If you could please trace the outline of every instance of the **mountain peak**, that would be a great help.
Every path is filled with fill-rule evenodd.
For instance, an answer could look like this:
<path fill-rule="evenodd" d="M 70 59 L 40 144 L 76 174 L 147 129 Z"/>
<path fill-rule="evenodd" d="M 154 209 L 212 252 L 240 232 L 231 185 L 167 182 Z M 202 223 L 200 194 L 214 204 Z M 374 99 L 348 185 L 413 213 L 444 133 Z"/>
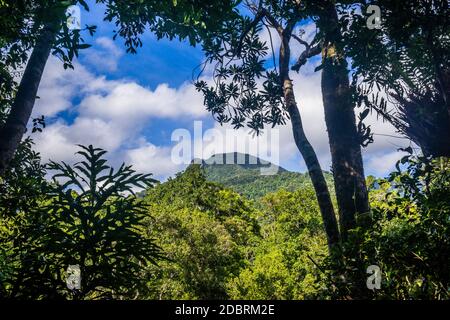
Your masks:
<path fill-rule="evenodd" d="M 295 172 L 291 172 L 283 168 L 274 165 L 270 162 L 251 155 L 235 152 L 231 153 L 226 153 L 216 154 L 205 160 L 196 159 L 194 163 L 201 164 L 207 180 L 221 184 L 234 190 L 250 199 L 256 200 L 262 197 L 268 193 L 275 192 L 281 188 L 291 191 L 296 190 L 310 181 L 307 174 Z"/>
<path fill-rule="evenodd" d="M 232 165 L 236 165 L 243 168 L 248 169 L 258 169 L 273 166 L 278 168 L 278 172 L 288 171 L 280 166 L 277 166 L 268 161 L 262 159 L 258 157 L 252 155 L 235 152 L 229 153 L 223 153 L 215 154 L 205 160 L 201 159 L 195 159 L 191 162 L 195 163 L 200 164 L 204 167 L 213 166 Z"/>

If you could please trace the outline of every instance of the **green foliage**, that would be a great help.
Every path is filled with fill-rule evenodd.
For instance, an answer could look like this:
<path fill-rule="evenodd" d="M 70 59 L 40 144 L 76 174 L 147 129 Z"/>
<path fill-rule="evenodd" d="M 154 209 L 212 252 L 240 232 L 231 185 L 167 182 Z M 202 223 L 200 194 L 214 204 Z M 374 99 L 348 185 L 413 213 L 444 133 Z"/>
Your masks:
<path fill-rule="evenodd" d="M 196 89 L 204 95 L 204 103 L 207 110 L 211 112 L 216 121 L 220 123 L 231 123 L 235 129 L 241 128 L 245 125 L 257 133 L 261 132 L 267 124 L 273 126 L 285 124 L 288 117 L 282 98 L 283 92 L 277 71 L 266 70 L 264 57 L 268 54 L 269 46 L 259 38 L 263 27 L 262 18 L 257 16 L 253 19 L 244 14 L 234 16 L 224 23 L 224 27 L 218 32 L 209 32 L 202 43 L 206 58 L 206 62 L 215 65 L 214 80 L 214 85 L 210 85 L 202 79 L 196 82 Z M 263 82 L 262 86 L 257 83 Z"/>
<path fill-rule="evenodd" d="M 208 31 L 212 31 L 221 27 L 221 21 L 227 16 L 233 13 L 233 8 L 241 1 L 237 0 L 204 0 L 200 1 L 184 0 L 169 1 L 149 0 L 98 0 L 97 2 L 106 4 L 105 20 L 114 22 L 117 27 L 114 38 L 118 36 L 123 37 L 127 48 L 127 52 L 136 53 L 138 48 L 142 46 L 141 36 L 147 29 L 155 34 L 158 39 L 164 38 L 186 40 L 192 45 L 201 41 L 201 35 Z"/>
<path fill-rule="evenodd" d="M 31 298 L 56 298 L 60 297 L 77 299 L 128 296 L 142 289 L 137 276 L 143 267 L 161 257 L 161 252 L 151 239 L 142 236 L 142 219 L 148 215 L 147 206 L 133 195 L 133 187 L 141 188 L 151 186 L 155 181 L 148 175 L 137 174 L 128 166 L 123 165 L 116 171 L 107 165 L 107 161 L 102 157 L 106 152 L 97 148 L 79 146 L 83 149 L 77 153 L 84 159 L 72 166 L 51 162 L 48 166 L 48 170 L 54 171 L 53 182 L 47 185 L 44 195 L 36 207 L 16 214 L 22 218 L 9 235 L 9 243 L 13 242 L 14 258 L 17 262 L 13 278 L 6 285 L 9 296 Z M 69 265 L 79 265 L 81 270 L 81 290 L 68 290 L 65 281 L 65 271 Z"/>
<path fill-rule="evenodd" d="M 0 296 L 7 296 L 15 271 L 20 265 L 19 253 L 20 249 L 15 240 L 24 224 L 24 217 L 25 213 L 30 211 L 38 206 L 45 198 L 44 191 L 47 184 L 45 178 L 45 167 L 41 164 L 39 155 L 32 150 L 32 141 L 28 138 L 20 144 L 15 156 L 12 161 L 9 169 L 6 173 L 0 180 L 0 285 Z"/>
<path fill-rule="evenodd" d="M 384 299 L 448 299 L 450 287 L 449 267 L 450 263 L 450 207 L 448 199 L 450 198 L 450 164 L 448 159 L 431 159 L 424 157 L 413 157 L 407 156 L 400 161 L 406 168 L 402 169 L 399 165 L 397 170 L 390 175 L 388 179 L 379 179 L 372 182 L 371 198 L 372 212 L 372 227 L 355 230 L 352 238 L 344 247 L 344 262 L 339 272 L 343 279 L 334 278 L 335 291 L 333 297 L 371 298 Z M 382 271 L 381 289 L 372 292 L 363 286 L 368 275 L 364 273 L 369 265 L 378 265 Z M 356 259 L 345 258 L 350 256 L 357 250 Z"/>
<path fill-rule="evenodd" d="M 4 297 L 90 299 L 110 298 L 141 299 L 318 299 L 328 298 L 349 299 L 448 299 L 450 250 L 449 227 L 450 164 L 447 159 L 433 159 L 407 156 L 400 161 L 397 170 L 386 179 L 369 178 L 372 213 L 370 223 L 351 232 L 348 240 L 333 259 L 329 257 L 319 209 L 311 185 L 306 182 L 293 192 L 282 189 L 258 199 L 259 207 L 233 191 L 208 180 L 200 165 L 192 165 L 174 178 L 147 190 L 145 195 L 138 199 L 132 193 L 136 187 L 154 184 L 150 176 L 135 174 L 129 166 L 121 166 L 117 171 L 111 170 L 103 156 L 105 151 L 91 147 L 84 148 L 78 153 L 83 159 L 75 165 L 52 163 L 45 169 L 40 163 L 39 155 L 31 151 L 31 140 L 22 144 L 10 169 L 1 182 L 0 205 L 0 295 Z M 66 266 L 80 264 L 82 271 L 82 290 L 68 290 L 65 283 Z M 377 264 L 382 270 L 381 290 L 372 291 L 366 288 L 366 267 Z M 53 171 L 54 182 L 46 182 L 45 175 Z M 253 171 L 243 165 L 241 171 Z M 153 264 L 163 253 L 165 258 Z"/>
<path fill-rule="evenodd" d="M 255 258 L 249 261 L 247 267 L 236 277 L 228 283 L 228 289 L 233 299 L 306 299 L 317 298 L 320 293 L 316 280 L 321 278 L 319 266 L 327 253 L 327 244 L 321 220 L 320 212 L 315 200 L 314 191 L 311 186 L 306 186 L 295 192 L 289 192 L 283 189 L 275 193 L 267 195 L 263 200 L 264 209 L 259 218 L 261 226 L 262 239 L 255 249 Z"/>
<path fill-rule="evenodd" d="M 149 191 L 145 198 L 150 205 L 151 211 L 154 218 L 148 221 L 150 225 L 148 229 L 149 236 L 157 239 L 158 243 L 166 253 L 168 260 L 160 263 L 159 267 L 148 267 L 149 285 L 154 293 L 148 297 L 156 299 L 224 299 L 228 297 L 226 290 L 226 283 L 230 277 L 236 276 L 252 254 L 253 243 L 257 240 L 258 228 L 256 220 L 256 212 L 245 199 L 228 189 L 207 181 L 199 165 L 191 165 L 185 172 Z"/>
<path fill-rule="evenodd" d="M 46 185 L 45 174 L 45 167 L 41 163 L 39 154 L 32 150 L 33 141 L 28 137 L 20 144 L 15 156 L 12 161 L 10 168 L 3 177 L 0 177 L 0 217 L 6 217 L 13 218 L 17 212 L 26 212 L 37 206 L 42 199 L 43 192 Z"/>
<path fill-rule="evenodd" d="M 73 68 L 72 63 L 73 56 L 78 56 L 79 50 L 89 47 L 81 36 L 82 31 L 87 31 L 92 35 L 96 28 L 95 26 L 87 26 L 81 30 L 69 30 L 66 23 L 65 11 L 67 7 L 78 2 L 83 3 L 85 1 L 67 1 L 57 0 L 35 1 L 28 0 L 24 1 L 6 1 L 0 8 L 0 15 L 2 18 L 0 24 L 0 61 L 0 84 L 2 89 L 7 89 L 9 93 L 16 84 L 14 79 L 19 73 L 18 71 L 27 60 L 30 52 L 34 46 L 38 37 L 44 28 L 51 28 L 56 30 L 57 35 L 53 50 L 53 54 L 59 57 L 64 63 L 64 68 Z M 89 10 L 88 6 L 82 6 L 87 10 Z"/>
<path fill-rule="evenodd" d="M 255 200 L 256 205 L 260 204 L 260 199 L 269 193 L 275 192 L 280 189 L 284 189 L 293 192 L 304 187 L 312 185 L 308 174 L 288 171 L 282 168 L 274 175 L 261 175 L 261 166 L 257 165 L 221 164 L 215 164 L 211 165 L 204 165 L 205 176 L 208 180 L 222 184 L 247 197 L 248 199 Z M 331 190 L 333 189 L 332 176 L 330 173 L 324 172 L 324 174 Z"/>
<path fill-rule="evenodd" d="M 370 179 L 372 214 L 358 217 L 359 227 L 351 231 L 348 240 L 327 258 L 327 246 L 316 198 L 308 176 L 281 169 L 276 176 L 261 176 L 261 166 L 233 165 L 192 165 L 172 179 L 150 190 L 156 181 L 123 165 L 116 171 L 107 164 L 104 150 L 81 146 L 81 161 L 73 165 L 52 162 L 43 167 L 38 153 L 33 152 L 31 139 L 26 139 L 21 144 L 7 172 L 0 179 L 0 297 L 43 299 L 47 298 L 86 299 L 115 298 L 196 299 L 309 299 L 313 298 L 448 299 L 450 279 L 450 164 L 448 159 L 406 156 L 400 161 L 395 171 L 386 179 Z M 323 6 L 315 1 L 259 1 L 258 6 L 247 1 L 245 10 L 238 10 L 239 0 L 165 1 L 143 0 L 97 0 L 106 6 L 105 19 L 116 24 L 116 35 L 124 38 L 128 52 L 135 53 L 142 44 L 141 37 L 147 28 L 161 38 L 186 40 L 192 45 L 202 42 L 207 63 L 215 63 L 214 86 L 200 80 L 195 85 L 204 95 L 206 107 L 219 123 L 230 123 L 236 128 L 246 125 L 258 133 L 268 125 L 283 125 L 287 119 L 279 76 L 282 66 L 264 60 L 274 43 L 267 44 L 260 39 L 262 28 L 283 29 L 309 50 L 322 42 L 325 30 L 320 30 L 311 43 L 305 44 L 300 35 L 289 33 L 300 21 L 323 14 Z M 449 84 L 448 1 L 397 1 L 373 0 L 364 3 L 380 5 L 384 11 L 382 29 L 366 32 L 364 10 L 359 13 L 353 1 L 344 1 L 337 5 L 343 39 L 336 49 L 352 59 L 354 102 L 373 108 L 423 148 L 425 154 L 448 154 L 449 122 L 446 100 Z M 64 13 L 67 6 L 78 3 L 89 11 L 86 1 L 0 1 L 0 125 L 4 122 L 14 99 L 21 68 L 42 31 L 52 28 L 56 34 L 53 52 L 69 69 L 80 50 L 89 48 L 82 36 L 86 30 L 92 36 L 96 27 L 88 26 L 82 30 L 68 30 Z M 370 291 L 366 286 L 366 267 L 377 264 L 382 270 L 381 290 Z M 81 290 L 69 290 L 64 282 L 68 265 L 81 266 Z M 372 140 L 370 128 L 363 123 L 370 111 L 366 109 L 360 114 L 358 127 L 363 144 Z M 394 99 L 397 109 L 393 114 L 387 111 L 387 101 L 379 91 Z M 43 117 L 34 120 L 33 132 L 46 125 Z M 134 190 L 147 188 L 144 198 L 135 197 Z M 316 21 L 319 29 L 327 29 L 325 21 Z M 297 70 L 304 61 L 300 57 L 292 69 Z M 51 172 L 54 179 L 50 182 L 45 178 Z"/>
<path fill-rule="evenodd" d="M 164 250 L 170 260 L 161 262 L 160 266 L 149 268 L 148 273 L 150 284 L 154 294 L 148 298 L 160 299 L 223 299 L 227 297 L 224 290 L 226 279 L 237 272 L 242 262 L 242 255 L 236 241 L 224 225 L 203 212 L 196 210 L 179 209 L 173 211 L 169 209 L 162 211 L 154 208 L 155 216 L 154 227 L 150 234 L 158 238 L 158 243 Z"/>
<path fill-rule="evenodd" d="M 450 156 L 450 118 L 448 114 L 448 97 L 450 85 L 450 71 L 449 67 L 450 55 L 450 27 L 448 23 L 449 10 L 448 1 L 442 0 L 424 1 L 418 0 L 404 1 L 372 0 L 365 3 L 369 5 L 378 5 L 382 11 L 380 29 L 367 32 L 365 6 L 360 7 L 361 11 L 342 15 L 341 20 L 345 42 L 346 53 L 352 60 L 352 76 L 356 102 L 370 108 L 392 124 L 402 133 L 421 147 L 424 154 L 438 156 Z"/>
<path fill-rule="evenodd" d="M 14 101 L 16 92 L 19 84 L 17 80 L 21 78 L 26 63 L 41 34 L 46 30 L 52 30 L 55 34 L 55 40 L 52 44 L 52 53 L 62 61 L 64 68 L 73 68 L 72 62 L 73 58 L 78 56 L 79 50 L 87 48 L 91 45 L 86 44 L 82 34 L 87 30 L 91 36 L 96 31 L 96 26 L 87 26 L 81 30 L 69 30 L 66 23 L 65 11 L 69 5 L 85 1 L 48 0 L 44 1 L 24 0 L 20 1 L 12 0 L 6 0 L 0 4 L 0 108 L 0 128 L 5 122 Z"/>

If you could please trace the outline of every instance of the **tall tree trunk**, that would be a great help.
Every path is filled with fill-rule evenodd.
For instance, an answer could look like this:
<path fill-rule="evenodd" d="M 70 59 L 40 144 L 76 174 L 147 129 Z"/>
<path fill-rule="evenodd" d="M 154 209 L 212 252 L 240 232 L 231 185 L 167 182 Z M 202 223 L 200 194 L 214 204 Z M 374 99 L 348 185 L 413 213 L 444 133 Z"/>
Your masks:
<path fill-rule="evenodd" d="M 369 212 L 368 197 L 360 145 L 357 132 L 354 109 L 351 97 L 351 91 L 349 83 L 347 64 L 340 48 L 340 40 L 341 36 L 335 6 L 328 1 L 326 7 L 320 18 L 319 25 L 325 33 L 325 38 L 323 50 L 323 69 L 321 82 L 325 117 L 329 139 L 335 188 L 339 210 L 341 237 L 345 239 L 348 231 L 356 226 L 356 215 Z"/>
<path fill-rule="evenodd" d="M 2 176 L 6 170 L 16 151 L 26 130 L 26 127 L 32 112 L 35 102 L 38 89 L 45 66 L 57 34 L 54 26 L 46 25 L 43 29 L 38 39 L 28 62 L 9 114 L 5 123 L 0 129 L 0 176 Z"/>
<path fill-rule="evenodd" d="M 328 242 L 328 245 L 330 249 L 336 245 L 339 241 L 339 230 L 333 206 L 328 188 L 319 161 L 313 148 L 306 136 L 303 128 L 302 121 L 295 99 L 292 82 L 289 76 L 289 62 L 290 58 L 289 35 L 284 35 L 280 49 L 280 76 L 282 83 L 285 103 L 291 119 L 292 128 L 295 142 L 304 159 L 311 179 L 314 187 L 324 224 Z"/>

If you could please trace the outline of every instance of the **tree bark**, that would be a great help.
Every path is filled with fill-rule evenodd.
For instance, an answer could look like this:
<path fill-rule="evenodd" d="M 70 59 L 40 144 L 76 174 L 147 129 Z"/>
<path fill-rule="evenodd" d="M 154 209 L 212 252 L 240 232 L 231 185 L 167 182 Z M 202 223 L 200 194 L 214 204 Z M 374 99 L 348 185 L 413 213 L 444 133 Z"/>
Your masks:
<path fill-rule="evenodd" d="M 47 25 L 43 28 L 42 32 L 38 38 L 35 46 L 28 62 L 9 114 L 5 123 L 0 129 L 0 177 L 4 174 L 18 147 L 26 130 L 26 127 L 32 112 L 35 102 L 38 89 L 44 69 L 57 34 L 54 26 Z"/>
<path fill-rule="evenodd" d="M 323 67 L 321 83 L 325 116 L 332 159 L 332 166 L 337 200 L 339 211 L 341 237 L 345 239 L 349 230 L 356 227 L 356 215 L 369 212 L 369 206 L 360 143 L 358 137 L 354 108 L 351 97 L 351 91 L 349 83 L 347 64 L 341 50 L 339 41 L 341 37 L 336 9 L 332 3 L 328 2 L 318 22 L 325 33 L 325 40 L 323 50 Z"/>
<path fill-rule="evenodd" d="M 289 77 L 289 62 L 290 58 L 289 35 L 285 34 L 282 38 L 282 43 L 280 49 L 280 79 L 282 83 L 285 103 L 291 119 L 292 128 L 295 142 L 304 159 L 311 179 L 314 187 L 325 228 L 328 244 L 330 249 L 339 243 L 339 230 L 333 206 L 328 188 L 319 161 L 313 148 L 306 136 L 303 128 L 301 116 L 296 103 L 291 79 Z"/>

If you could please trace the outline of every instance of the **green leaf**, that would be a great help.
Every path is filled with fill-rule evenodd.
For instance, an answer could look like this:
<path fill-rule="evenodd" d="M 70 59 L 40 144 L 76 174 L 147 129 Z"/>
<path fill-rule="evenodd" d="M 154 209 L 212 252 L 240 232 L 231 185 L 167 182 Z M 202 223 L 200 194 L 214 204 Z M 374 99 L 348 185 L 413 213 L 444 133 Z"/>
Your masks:
<path fill-rule="evenodd" d="M 83 7 L 86 11 L 89 11 L 89 7 L 85 1 L 83 0 L 78 0 L 78 1 Z"/>
<path fill-rule="evenodd" d="M 79 49 L 86 49 L 92 46 L 91 44 L 78 44 L 77 47 Z"/>

